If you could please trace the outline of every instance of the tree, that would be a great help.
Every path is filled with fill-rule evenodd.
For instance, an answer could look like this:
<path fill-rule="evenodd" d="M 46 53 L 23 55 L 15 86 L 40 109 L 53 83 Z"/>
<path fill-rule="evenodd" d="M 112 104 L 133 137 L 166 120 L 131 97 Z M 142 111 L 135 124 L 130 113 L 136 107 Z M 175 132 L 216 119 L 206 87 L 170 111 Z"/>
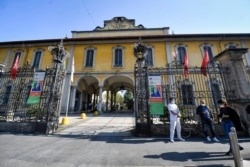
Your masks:
<path fill-rule="evenodd" d="M 124 104 L 125 102 L 128 109 L 133 109 L 133 96 L 132 92 L 128 91 L 126 91 L 126 93 L 124 95 Z"/>

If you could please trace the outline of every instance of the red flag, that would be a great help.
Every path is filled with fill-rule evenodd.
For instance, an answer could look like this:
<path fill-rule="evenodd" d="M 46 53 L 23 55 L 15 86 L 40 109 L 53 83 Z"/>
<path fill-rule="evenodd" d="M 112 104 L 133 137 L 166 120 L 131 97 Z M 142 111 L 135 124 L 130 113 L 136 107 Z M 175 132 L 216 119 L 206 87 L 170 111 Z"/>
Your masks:
<path fill-rule="evenodd" d="M 184 76 L 187 77 L 188 77 L 188 58 L 187 53 L 185 53 L 184 58 Z"/>
<path fill-rule="evenodd" d="M 19 62 L 19 55 L 17 55 L 15 60 L 14 63 L 14 64 L 11 70 L 11 78 L 14 79 L 16 78 L 17 71 Z"/>
<path fill-rule="evenodd" d="M 208 64 L 210 60 L 209 61 L 209 57 L 207 49 L 206 49 L 204 54 L 203 61 L 201 67 L 201 72 L 205 77 L 207 75 L 206 70 Z"/>

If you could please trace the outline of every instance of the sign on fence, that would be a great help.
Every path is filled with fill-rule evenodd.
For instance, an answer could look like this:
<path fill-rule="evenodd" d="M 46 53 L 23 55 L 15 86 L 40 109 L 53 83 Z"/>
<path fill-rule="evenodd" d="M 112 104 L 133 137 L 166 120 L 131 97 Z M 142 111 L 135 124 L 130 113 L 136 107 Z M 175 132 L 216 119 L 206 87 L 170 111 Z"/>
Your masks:
<path fill-rule="evenodd" d="M 163 102 L 162 89 L 162 85 L 161 76 L 159 75 L 149 75 L 148 82 L 149 80 L 149 89 L 150 97 L 149 95 L 150 105 L 150 114 L 153 115 L 164 115 Z"/>
<path fill-rule="evenodd" d="M 45 74 L 45 72 L 36 72 L 35 71 L 34 76 L 31 89 L 30 92 L 27 102 L 27 104 L 38 104 L 40 102 L 40 98 L 42 91 L 43 85 Z"/>

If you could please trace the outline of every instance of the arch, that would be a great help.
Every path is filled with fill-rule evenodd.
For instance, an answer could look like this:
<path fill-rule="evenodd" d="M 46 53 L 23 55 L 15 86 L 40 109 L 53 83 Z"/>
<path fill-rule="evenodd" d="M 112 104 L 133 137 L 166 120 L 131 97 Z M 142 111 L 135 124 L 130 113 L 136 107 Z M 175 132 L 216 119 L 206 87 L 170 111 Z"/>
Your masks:
<path fill-rule="evenodd" d="M 109 87 L 113 87 L 111 88 L 115 91 L 117 91 L 120 87 L 122 83 L 124 87 L 131 91 L 134 89 L 134 81 L 130 76 L 126 75 L 110 75 L 106 77 L 103 80 L 102 84 L 105 88 Z"/>

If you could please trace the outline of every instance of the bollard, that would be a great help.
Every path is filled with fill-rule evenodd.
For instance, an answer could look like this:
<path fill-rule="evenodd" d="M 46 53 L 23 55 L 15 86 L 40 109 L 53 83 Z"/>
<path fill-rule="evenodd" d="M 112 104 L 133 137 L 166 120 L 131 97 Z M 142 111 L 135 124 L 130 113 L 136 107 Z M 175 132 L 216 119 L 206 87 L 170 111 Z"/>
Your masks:
<path fill-rule="evenodd" d="M 62 124 L 65 125 L 69 124 L 69 120 L 68 117 L 64 117 L 62 120 Z"/>
<path fill-rule="evenodd" d="M 80 117 L 82 118 L 80 119 L 85 119 L 86 118 L 86 114 L 85 113 L 81 113 Z"/>
<path fill-rule="evenodd" d="M 95 111 L 94 114 L 94 116 L 98 116 L 99 112 L 97 111 Z"/>
<path fill-rule="evenodd" d="M 229 137 L 231 146 L 234 159 L 235 165 L 237 167 L 243 167 L 243 161 L 240 154 L 239 146 L 238 142 L 237 135 L 236 131 L 234 127 L 232 127 L 231 130 L 230 134 L 229 132 Z"/>

